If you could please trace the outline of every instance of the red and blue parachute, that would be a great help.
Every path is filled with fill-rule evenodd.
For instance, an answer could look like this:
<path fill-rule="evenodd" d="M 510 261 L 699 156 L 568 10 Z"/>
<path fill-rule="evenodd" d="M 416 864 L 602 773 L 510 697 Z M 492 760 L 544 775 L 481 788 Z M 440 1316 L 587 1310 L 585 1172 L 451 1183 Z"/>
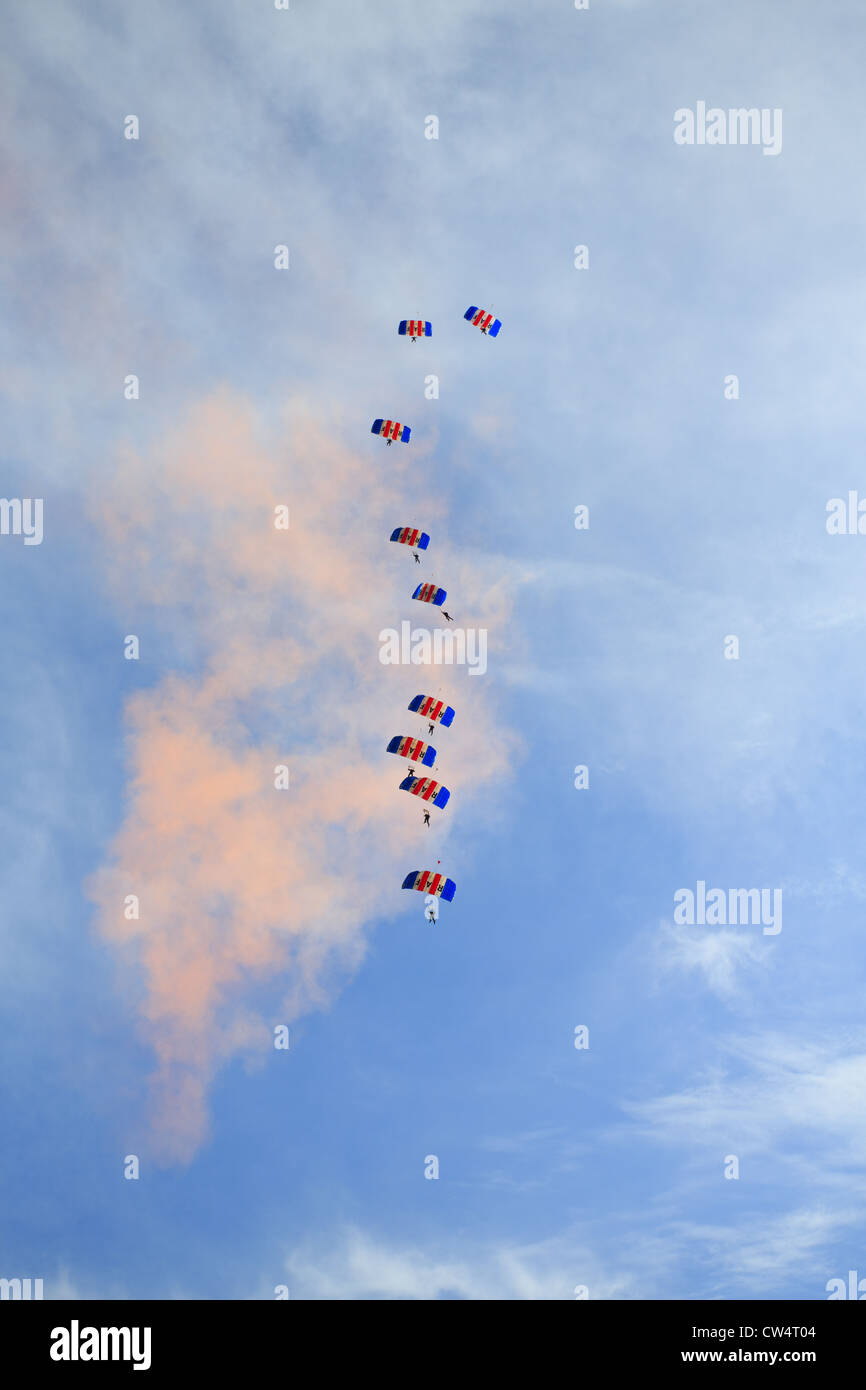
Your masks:
<path fill-rule="evenodd" d="M 404 442 L 409 442 L 411 433 L 410 427 L 394 421 L 377 418 L 371 428 L 371 432 L 385 438 L 389 446 L 395 439 Z"/>
<path fill-rule="evenodd" d="M 404 790 L 418 797 L 424 801 L 429 802 L 443 810 L 450 797 L 450 791 L 441 784 L 430 778 L 416 778 L 409 775 L 401 782 L 399 789 Z"/>
<path fill-rule="evenodd" d="M 411 736 L 394 736 L 388 743 L 386 751 L 419 763 L 424 766 L 432 767 L 437 756 L 435 748 L 419 739 Z"/>
<path fill-rule="evenodd" d="M 464 318 L 476 326 L 484 333 L 492 337 L 496 337 L 501 329 L 501 321 L 488 312 L 475 306 L 470 306 L 464 314 Z"/>
<path fill-rule="evenodd" d="M 436 606 L 441 606 L 444 602 L 447 596 L 446 591 L 432 583 L 420 583 L 412 595 L 413 599 L 423 602 L 430 603 Z"/>
<path fill-rule="evenodd" d="M 428 549 L 430 536 L 417 528 L 405 527 L 398 527 L 391 533 L 390 542 L 406 545 L 421 550 Z"/>
<path fill-rule="evenodd" d="M 398 329 L 399 336 L 409 336 L 414 341 L 419 337 L 428 337 L 432 336 L 432 327 L 430 322 L 418 319 L 401 320 Z"/>
<path fill-rule="evenodd" d="M 436 697 L 420 694 L 413 698 L 408 707 L 409 711 L 417 714 L 431 723 L 438 723 L 443 727 L 448 727 L 452 724 L 455 714 L 455 710 Z"/>
<path fill-rule="evenodd" d="M 415 870 L 408 873 L 402 884 L 402 889 L 412 889 L 440 898 L 445 901 L 452 901 L 456 890 L 456 885 L 453 880 L 440 873 L 429 870 Z"/>

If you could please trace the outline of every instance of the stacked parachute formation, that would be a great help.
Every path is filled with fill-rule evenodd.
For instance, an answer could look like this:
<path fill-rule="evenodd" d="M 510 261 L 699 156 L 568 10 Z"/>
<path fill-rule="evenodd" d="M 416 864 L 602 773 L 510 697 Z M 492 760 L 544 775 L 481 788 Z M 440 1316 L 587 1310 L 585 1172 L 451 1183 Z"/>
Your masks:
<path fill-rule="evenodd" d="M 411 734 L 396 734 L 387 743 L 386 752 L 409 761 L 409 772 L 399 783 L 399 789 L 415 797 L 422 804 L 423 824 L 431 825 L 430 806 L 443 811 L 451 797 L 450 790 L 430 776 L 416 773 L 415 763 L 422 769 L 434 769 L 437 755 L 436 748 Z M 438 869 L 411 869 L 402 882 L 402 889 L 418 891 L 425 895 L 425 919 L 432 923 L 438 921 L 438 901 L 452 902 L 456 891 L 456 883 Z M 409 702 L 408 711 L 428 722 L 428 737 L 438 728 L 444 730 L 450 728 L 455 716 L 455 709 L 436 696 L 419 693 Z M 417 526 L 398 526 L 390 533 L 389 542 L 410 548 L 416 565 L 421 563 L 421 554 L 429 549 L 430 536 Z M 413 591 L 412 599 L 440 609 L 448 622 L 454 621 L 444 607 L 448 593 L 433 581 L 421 581 Z M 394 441 L 410 443 L 412 428 L 400 422 L 379 417 L 374 421 L 370 432 L 384 438 L 389 447 Z M 502 322 L 489 311 L 470 305 L 463 317 L 488 337 L 497 337 Z M 399 321 L 398 336 L 408 337 L 412 343 L 432 336 L 432 324 L 425 319 L 412 318 Z"/>
<path fill-rule="evenodd" d="M 399 789 L 417 798 L 422 804 L 423 821 L 428 827 L 431 823 L 430 806 L 443 810 L 450 799 L 451 791 L 440 782 L 429 776 L 416 774 L 415 762 L 422 768 L 432 768 L 438 754 L 432 745 L 412 736 L 395 735 L 386 746 L 388 752 L 408 759 L 412 765 L 407 776 L 399 783 Z M 408 873 L 402 883 L 402 889 L 421 891 L 425 894 L 425 919 L 432 923 L 438 919 L 438 900 L 452 901 L 456 886 L 452 880 L 438 870 L 416 869 Z M 455 710 L 436 697 L 420 694 L 410 701 L 408 711 L 427 721 L 430 735 L 438 725 L 443 729 L 451 726 Z"/>

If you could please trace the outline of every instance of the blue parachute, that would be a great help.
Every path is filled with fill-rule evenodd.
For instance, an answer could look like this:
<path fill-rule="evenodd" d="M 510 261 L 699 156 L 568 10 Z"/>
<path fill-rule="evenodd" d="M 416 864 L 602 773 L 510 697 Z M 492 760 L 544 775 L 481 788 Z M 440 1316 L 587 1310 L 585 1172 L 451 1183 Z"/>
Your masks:
<path fill-rule="evenodd" d="M 411 433 L 410 427 L 394 421 L 377 418 L 371 428 L 371 432 L 385 438 L 389 446 L 395 439 L 404 442 L 409 442 Z"/>
<path fill-rule="evenodd" d="M 430 322 L 418 319 L 401 320 L 398 329 L 399 336 L 409 336 L 413 342 L 419 337 L 430 337 L 432 334 L 432 327 Z"/>
<path fill-rule="evenodd" d="M 440 873 L 429 870 L 415 870 L 408 873 L 402 884 L 402 889 L 413 889 L 440 898 L 445 901 L 452 901 L 456 890 L 456 885 L 453 880 Z"/>
<path fill-rule="evenodd" d="M 429 535 L 417 528 L 405 527 L 397 527 L 390 535 L 390 542 L 402 544 L 421 550 L 427 549 L 430 541 Z"/>
<path fill-rule="evenodd" d="M 412 598 L 422 602 L 430 603 L 436 606 L 441 606 L 444 602 L 447 596 L 446 591 L 432 583 L 420 583 L 412 594 Z"/>
<path fill-rule="evenodd" d="M 408 707 L 409 711 L 416 713 L 421 717 L 427 719 L 429 723 L 439 724 L 443 727 L 451 727 L 456 711 L 437 697 L 421 694 L 414 697 Z"/>
<path fill-rule="evenodd" d="M 418 762 L 423 766 L 432 767 L 437 756 L 435 748 L 419 739 L 411 736 L 394 736 L 388 743 L 386 751 L 393 754 L 406 758 L 412 762 Z"/>
<path fill-rule="evenodd" d="M 439 783 L 432 779 L 413 777 L 409 775 L 401 782 L 399 789 L 406 791 L 424 801 L 443 809 L 450 798 L 450 791 Z"/>
<path fill-rule="evenodd" d="M 500 320 L 494 318 L 492 314 L 475 306 L 470 306 L 464 315 L 465 319 L 471 322 L 487 335 L 493 337 L 497 336 L 502 326 Z"/>

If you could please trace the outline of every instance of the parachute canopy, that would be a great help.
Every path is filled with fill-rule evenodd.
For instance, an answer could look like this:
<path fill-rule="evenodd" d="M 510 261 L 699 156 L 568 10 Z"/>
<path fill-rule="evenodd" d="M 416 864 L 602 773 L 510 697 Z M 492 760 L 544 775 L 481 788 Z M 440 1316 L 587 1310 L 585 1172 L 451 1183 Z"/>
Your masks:
<path fill-rule="evenodd" d="M 399 789 L 404 790 L 444 810 L 444 808 L 450 798 L 450 791 L 441 784 L 430 778 L 413 778 L 410 774 L 401 783 Z"/>
<path fill-rule="evenodd" d="M 436 749 L 419 739 L 408 736 L 395 736 L 389 741 L 386 751 L 408 759 L 413 762 L 419 762 L 422 766 L 432 767 L 436 758 Z"/>
<path fill-rule="evenodd" d="M 429 870 L 415 870 L 408 873 L 402 884 L 402 889 L 414 889 L 432 896 L 437 896 L 446 901 L 452 901 L 456 890 L 456 885 L 453 880 L 440 873 Z"/>
<path fill-rule="evenodd" d="M 444 602 L 447 596 L 446 591 L 438 587 L 433 583 L 420 583 L 413 593 L 412 598 L 422 602 L 430 603 L 436 606 L 441 606 Z"/>
<path fill-rule="evenodd" d="M 409 711 L 415 713 L 433 723 L 438 723 L 443 727 L 449 727 L 454 720 L 455 710 L 434 696 L 420 694 L 414 697 L 408 707 Z"/>
<path fill-rule="evenodd" d="M 497 336 L 501 328 L 501 321 L 493 317 L 493 314 L 471 305 L 463 317 L 479 328 L 486 334 L 493 337 Z"/>
<path fill-rule="evenodd" d="M 423 550 L 428 548 L 430 539 L 429 535 L 417 528 L 405 527 L 398 527 L 391 533 L 390 541 Z"/>
<path fill-rule="evenodd" d="M 402 336 L 408 336 L 415 338 L 423 336 L 430 337 L 432 334 L 432 327 L 430 322 L 418 319 L 410 319 L 399 322 L 398 334 Z"/>
<path fill-rule="evenodd" d="M 384 420 L 380 418 L 373 421 L 371 432 L 389 440 L 400 440 L 404 442 L 409 442 L 411 431 L 410 427 L 391 420 Z"/>

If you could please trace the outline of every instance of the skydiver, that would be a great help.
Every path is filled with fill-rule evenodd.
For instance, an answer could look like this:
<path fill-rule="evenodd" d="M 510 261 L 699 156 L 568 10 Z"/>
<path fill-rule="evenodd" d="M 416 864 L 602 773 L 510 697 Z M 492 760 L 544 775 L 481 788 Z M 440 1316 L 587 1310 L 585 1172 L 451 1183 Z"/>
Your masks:
<path fill-rule="evenodd" d="M 424 821 L 425 825 L 430 826 L 430 814 L 429 810 L 424 810 Z"/>
<path fill-rule="evenodd" d="M 431 737 L 434 732 L 434 724 L 430 723 L 428 726 L 428 733 Z"/>
<path fill-rule="evenodd" d="M 389 437 L 386 441 L 387 444 L 390 448 L 392 441 Z"/>
<path fill-rule="evenodd" d="M 420 564 L 420 557 L 417 552 L 413 551 L 414 560 L 416 564 Z"/>
<path fill-rule="evenodd" d="M 443 615 L 449 622 L 453 622 L 453 618 L 443 609 Z"/>

